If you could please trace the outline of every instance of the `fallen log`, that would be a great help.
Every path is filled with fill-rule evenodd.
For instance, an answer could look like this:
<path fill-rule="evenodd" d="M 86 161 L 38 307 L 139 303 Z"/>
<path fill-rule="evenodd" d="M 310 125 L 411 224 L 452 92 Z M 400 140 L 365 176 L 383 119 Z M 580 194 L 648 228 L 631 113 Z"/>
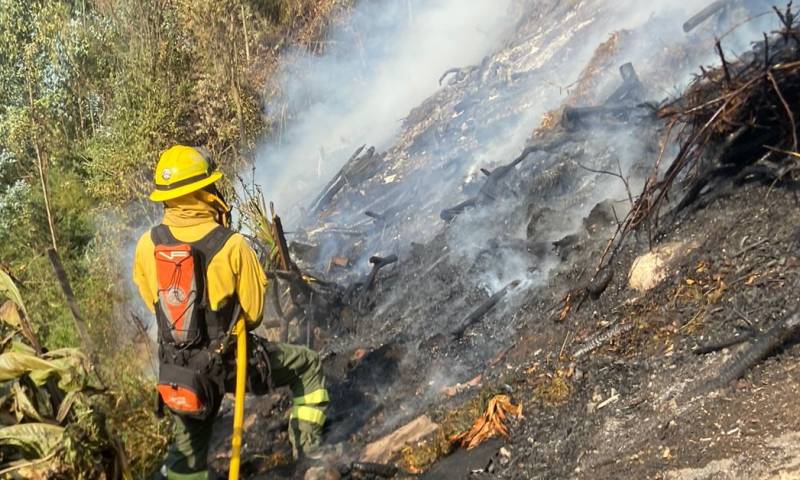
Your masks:
<path fill-rule="evenodd" d="M 509 291 L 514 290 L 521 282 L 516 280 L 511 282 L 480 305 L 469 315 L 461 322 L 459 327 L 451 333 L 451 337 L 457 340 L 463 337 L 468 328 L 477 323 L 505 297 Z"/>
<path fill-rule="evenodd" d="M 322 191 L 314 201 L 310 209 L 311 212 L 316 212 L 324 208 L 345 184 L 345 180 L 342 169 L 323 189 Z M 356 149 L 345 165 L 351 162 L 358 157 L 366 146 L 366 144 Z"/>
<path fill-rule="evenodd" d="M 574 125 L 583 121 L 598 117 L 612 117 L 619 120 L 626 120 L 632 117 L 635 113 L 645 111 L 645 105 L 600 105 L 602 106 L 582 107 L 565 107 L 563 115 L 563 123 L 566 125 Z"/>
<path fill-rule="evenodd" d="M 393 465 L 369 462 L 353 462 L 351 465 L 351 470 L 384 478 L 393 478 L 398 472 L 398 468 Z"/>
<path fill-rule="evenodd" d="M 443 220 L 448 222 L 453 220 L 456 217 L 468 209 L 474 207 L 478 204 L 478 197 L 473 197 L 459 204 L 454 207 L 443 210 L 440 213 L 440 218 Z"/>
<path fill-rule="evenodd" d="M 731 0 L 718 0 L 701 10 L 683 24 L 683 28 L 684 32 L 688 33 L 709 18 L 721 10 L 727 5 L 733 1 Z"/>
<path fill-rule="evenodd" d="M 575 128 L 582 122 L 601 117 L 613 118 L 622 121 L 626 121 L 638 114 L 654 113 L 656 109 L 644 102 L 644 88 L 640 81 L 632 63 L 622 64 L 619 69 L 623 82 L 606 100 L 602 105 L 585 107 L 573 107 L 569 106 L 564 109 L 561 122 L 564 127 L 569 130 Z"/>
<path fill-rule="evenodd" d="M 757 333 L 754 331 L 748 331 L 741 335 L 728 338 L 717 342 L 713 342 L 701 345 L 693 349 L 692 352 L 697 355 L 703 355 L 711 353 L 749 341 Z"/>
<path fill-rule="evenodd" d="M 714 391 L 727 385 L 731 382 L 741 377 L 750 369 L 762 361 L 800 330 L 800 312 L 796 312 L 777 322 L 769 329 L 753 341 L 751 346 L 731 361 L 728 365 L 724 366 L 718 376 L 696 390 L 695 394 L 700 395 Z"/>
<path fill-rule="evenodd" d="M 309 211 L 313 214 L 319 213 L 326 208 L 341 189 L 346 185 L 357 185 L 370 178 L 378 172 L 378 167 L 376 160 L 382 158 L 380 155 L 376 155 L 375 147 L 371 147 L 364 152 L 366 145 L 362 145 L 353 154 L 338 173 L 325 187 L 312 204 Z"/>

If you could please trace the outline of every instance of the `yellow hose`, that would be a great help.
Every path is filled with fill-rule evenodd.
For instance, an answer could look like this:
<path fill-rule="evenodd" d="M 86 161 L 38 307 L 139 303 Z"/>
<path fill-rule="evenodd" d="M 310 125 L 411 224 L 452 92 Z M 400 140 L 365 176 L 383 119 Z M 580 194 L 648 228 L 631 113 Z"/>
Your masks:
<path fill-rule="evenodd" d="M 244 418 L 244 406 L 246 382 L 247 360 L 247 336 L 244 319 L 240 317 L 237 321 L 235 328 L 235 334 L 237 338 L 236 384 L 235 389 L 235 396 L 231 458 L 229 472 L 229 480 L 238 480 L 239 477 L 243 422 Z"/>

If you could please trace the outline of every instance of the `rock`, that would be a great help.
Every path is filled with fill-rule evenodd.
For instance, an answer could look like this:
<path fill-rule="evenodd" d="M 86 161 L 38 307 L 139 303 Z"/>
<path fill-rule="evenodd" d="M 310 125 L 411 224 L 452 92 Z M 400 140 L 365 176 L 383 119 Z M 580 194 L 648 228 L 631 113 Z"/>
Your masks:
<path fill-rule="evenodd" d="M 552 243 L 555 248 L 556 254 L 560 257 L 562 261 L 566 261 L 571 251 L 579 249 L 582 238 L 581 234 L 573 234 L 563 237 L 563 238 Z"/>
<path fill-rule="evenodd" d="M 608 227 L 615 225 L 616 219 L 614 212 L 613 202 L 606 200 L 595 205 L 587 217 L 583 218 L 583 226 L 589 234 L 593 234 Z M 625 212 L 620 214 L 624 216 Z"/>
<path fill-rule="evenodd" d="M 435 423 L 427 416 L 423 415 L 388 435 L 378 440 L 367 445 L 360 455 L 360 461 L 364 462 L 381 463 L 387 463 L 408 444 L 420 441 L 432 434 L 439 429 L 439 425 Z"/>
<path fill-rule="evenodd" d="M 349 266 L 350 262 L 349 258 L 341 256 L 333 256 L 330 260 L 328 268 L 328 271 L 332 271 L 335 267 L 341 268 L 345 268 Z"/>
<path fill-rule="evenodd" d="M 526 229 L 526 235 L 528 239 L 535 237 L 537 233 L 541 233 L 541 230 L 547 230 L 539 228 L 539 223 L 542 222 L 545 217 L 554 213 L 552 209 L 548 207 L 538 207 L 534 204 L 530 204 L 528 207 L 528 221 Z"/>
<path fill-rule="evenodd" d="M 320 466 L 316 467 L 309 468 L 306 472 L 304 476 L 304 480 L 340 480 L 341 476 L 337 470 L 331 467 L 327 466 Z"/>
<path fill-rule="evenodd" d="M 688 255 L 699 246 L 698 242 L 673 242 L 658 246 L 648 253 L 642 255 L 635 260 L 632 265 L 628 276 L 629 286 L 633 289 L 642 292 L 650 290 L 662 282 L 669 274 L 670 268 Z"/>

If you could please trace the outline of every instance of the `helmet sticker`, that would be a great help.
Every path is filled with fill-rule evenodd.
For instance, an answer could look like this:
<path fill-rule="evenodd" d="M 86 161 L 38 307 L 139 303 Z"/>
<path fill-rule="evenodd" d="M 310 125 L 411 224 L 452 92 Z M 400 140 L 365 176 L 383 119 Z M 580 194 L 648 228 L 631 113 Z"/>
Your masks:
<path fill-rule="evenodd" d="M 168 169 L 164 169 L 161 175 L 161 176 L 164 181 L 168 181 L 172 177 L 172 173 L 173 173 L 171 169 L 167 168 Z"/>

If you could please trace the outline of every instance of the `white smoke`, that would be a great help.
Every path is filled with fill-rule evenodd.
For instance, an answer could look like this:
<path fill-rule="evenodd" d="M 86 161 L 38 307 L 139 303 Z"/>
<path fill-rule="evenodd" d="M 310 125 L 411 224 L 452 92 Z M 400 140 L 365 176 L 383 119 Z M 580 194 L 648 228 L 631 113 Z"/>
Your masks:
<path fill-rule="evenodd" d="M 381 148 L 389 142 L 410 110 L 439 88 L 438 77 L 448 68 L 475 63 L 498 47 L 503 34 L 512 23 L 507 16 L 509 0 L 387 0 L 359 2 L 345 26 L 331 33 L 328 52 L 320 58 L 297 52 L 285 61 L 281 74 L 282 95 L 267 105 L 268 114 L 280 117 L 288 109 L 292 114 L 272 140 L 261 147 L 256 156 L 256 180 L 283 211 L 298 206 L 307 206 L 319 188 L 340 168 L 355 149 L 365 143 Z"/>
<path fill-rule="evenodd" d="M 281 96 L 266 105 L 270 114 L 282 118 L 279 132 L 259 149 L 256 160 L 255 180 L 289 220 L 296 220 L 323 186 L 361 144 L 375 145 L 379 151 L 388 150 L 399 179 L 376 178 L 380 189 L 364 186 L 364 200 L 339 209 L 340 218 L 351 224 L 362 220 L 365 208 L 384 211 L 395 203 L 411 203 L 414 214 L 406 217 L 392 244 L 370 246 L 376 251 L 396 252 L 412 241 L 426 243 L 440 230 L 439 211 L 467 198 L 466 191 L 482 181 L 478 168 L 494 168 L 516 157 L 545 113 L 560 105 L 601 44 L 614 32 L 629 32 L 613 55 L 620 64 L 631 61 L 655 102 L 679 94 L 702 64 L 719 64 L 712 39 L 727 27 L 724 19 L 712 18 L 689 35 L 683 32 L 682 23 L 713 0 L 677 2 L 671 0 L 635 1 L 591 0 L 569 4 L 553 1 L 376 0 L 360 2 L 344 25 L 330 35 L 328 52 L 319 58 L 295 52 L 284 64 L 281 74 Z M 418 125 L 401 126 L 401 120 L 428 98 L 439 102 L 439 77 L 448 68 L 479 64 L 470 86 L 455 93 L 466 97 L 452 114 L 434 120 L 440 134 L 434 144 L 415 151 L 391 149 L 398 136 L 408 136 Z M 496 232 L 480 228 L 486 223 L 478 211 L 457 220 L 448 236 L 455 251 L 480 251 Z M 774 15 L 745 24 L 723 38 L 723 47 L 732 58 L 776 24 Z M 553 234 L 553 240 L 579 228 L 581 219 L 594 205 L 588 202 L 564 211 L 564 222 Z M 612 141 L 629 145 L 619 164 L 624 172 L 645 153 L 643 141 L 622 133 Z M 597 180 L 595 201 L 626 196 L 620 181 L 604 177 Z M 601 84 L 594 90 L 610 93 L 621 81 L 615 67 L 598 75 Z M 482 282 L 494 290 L 508 280 L 489 272 Z M 751 1 L 757 13 L 769 10 L 774 1 Z M 523 16 L 533 15 L 525 31 L 514 31 Z M 531 269 L 525 264 L 503 266 L 522 275 Z M 501 216 L 502 203 L 489 208 L 488 216 Z M 336 254 L 336 242 L 324 245 L 326 254 Z M 534 155 L 525 162 L 547 161 L 543 155 Z M 542 269 L 532 274 L 542 280 Z M 512 236 L 520 237 L 524 232 L 508 232 Z M 605 100 L 600 92 L 595 105 Z"/>
<path fill-rule="evenodd" d="M 627 30 L 628 35 L 611 54 L 615 63 L 599 75 L 587 105 L 600 105 L 622 81 L 615 68 L 631 61 L 654 102 L 679 95 L 702 65 L 719 64 L 713 37 L 733 25 L 715 17 L 690 34 L 682 32 L 683 21 L 713 1 L 635 0 L 586 0 L 569 2 L 554 0 L 366 0 L 359 3 L 347 25 L 332 33 L 327 53 L 319 58 L 296 53 L 282 68 L 282 95 L 268 105 L 269 114 L 282 118 L 279 132 L 260 148 L 256 161 L 256 178 L 285 217 L 299 206 L 306 207 L 359 145 L 368 144 L 387 152 L 387 171 L 351 189 L 342 189 L 334 214 L 325 218 L 343 228 L 364 221 L 363 211 L 401 211 L 379 235 L 365 235 L 361 255 L 400 253 L 413 242 L 428 243 L 445 230 L 442 265 L 456 264 L 454 282 L 467 288 L 447 292 L 445 307 L 426 316 L 424 296 L 430 284 L 446 290 L 447 285 L 425 283 L 436 261 L 419 275 L 419 309 L 402 302 L 413 288 L 401 286 L 383 297 L 370 316 L 375 336 L 385 341 L 401 333 L 418 339 L 453 327 L 476 307 L 468 287 L 478 287 L 491 296 L 516 279 L 521 282 L 490 315 L 511 319 L 531 288 L 544 284 L 561 259 L 549 254 L 539 259 L 509 247 L 467 274 L 468 267 L 500 240 L 526 240 L 526 225 L 518 219 L 528 192 L 502 197 L 465 213 L 447 226 L 438 213 L 474 195 L 486 179 L 478 172 L 511 162 L 524 148 L 534 129 L 540 125 L 544 114 L 560 106 L 601 45 L 613 33 Z M 624 186 L 618 179 L 583 172 L 559 199 L 538 198 L 560 214 L 537 240 L 552 242 L 583 228 L 581 220 L 597 202 L 608 199 L 628 201 Z M 601 160 L 615 159 L 624 174 L 650 154 L 636 125 L 613 132 L 597 128 L 594 139 L 563 153 L 591 167 Z M 723 47 L 732 59 L 774 24 L 774 18 L 763 17 L 763 22 L 750 24 L 723 38 Z M 513 336 L 517 325 L 504 321 L 491 330 L 493 338 L 482 338 L 474 344 L 476 351 Z M 432 392 L 456 380 L 460 365 L 448 361 L 448 372 L 428 371 Z M 466 78 L 440 89 L 438 79 L 446 69 L 477 65 Z M 321 245 L 323 261 L 343 251 L 349 243 L 332 240 Z M 539 152 L 525 160 L 525 166 L 554 164 L 553 154 Z M 358 268 L 368 268 L 367 258 L 350 258 Z M 400 122 L 416 107 L 415 122 Z M 759 13 L 775 2 L 756 2 Z M 579 201 L 569 202 L 571 194 L 582 195 Z"/>

